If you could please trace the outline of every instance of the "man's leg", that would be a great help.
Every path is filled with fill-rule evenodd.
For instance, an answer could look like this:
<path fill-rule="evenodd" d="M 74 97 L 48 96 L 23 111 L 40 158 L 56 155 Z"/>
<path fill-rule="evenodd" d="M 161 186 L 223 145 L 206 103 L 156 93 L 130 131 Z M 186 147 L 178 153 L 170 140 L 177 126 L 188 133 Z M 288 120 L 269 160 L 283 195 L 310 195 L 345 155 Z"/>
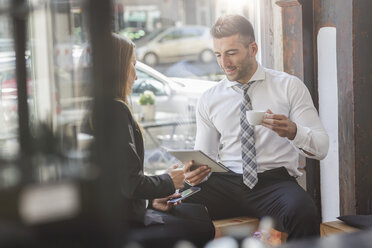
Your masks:
<path fill-rule="evenodd" d="M 206 206 L 212 219 L 218 219 L 239 216 L 247 216 L 258 217 L 271 216 L 275 221 L 275 225 L 278 230 L 288 232 L 288 240 L 314 236 L 319 236 L 320 228 L 320 221 L 316 207 L 309 195 L 298 185 L 294 178 L 289 175 L 284 167 L 258 174 L 259 180 L 253 191 L 243 184 L 242 175 L 234 173 L 215 173 L 205 182 L 199 185 L 203 190 L 185 200 L 185 202 L 193 202 L 200 203 Z"/>
<path fill-rule="evenodd" d="M 288 233 L 288 240 L 303 238 L 308 237 L 319 236 L 320 221 L 317 209 L 313 201 L 307 193 L 294 181 L 281 181 L 261 188 L 255 189 L 245 195 L 250 199 L 243 200 L 244 203 L 258 210 L 260 217 L 269 216 L 273 218 L 277 229 Z"/>
<path fill-rule="evenodd" d="M 184 202 L 199 203 L 206 206 L 209 214 L 213 220 L 239 216 L 242 214 L 242 210 L 240 209 L 241 203 L 239 202 L 241 198 L 242 189 L 241 184 L 241 175 L 231 172 L 226 173 L 213 173 L 207 181 L 196 186 L 201 187 L 201 191 L 185 199 Z"/>
<path fill-rule="evenodd" d="M 152 247 L 175 247 L 176 243 L 182 240 L 186 240 L 193 243 L 197 247 L 204 247 L 206 243 L 213 239 L 215 235 L 215 231 L 214 226 L 204 206 L 197 204 L 190 204 L 184 203 L 177 206 L 169 212 L 163 212 L 152 210 L 153 212 L 161 217 L 164 223 L 160 224 L 154 224 L 144 227 L 131 230 L 126 237 L 126 243 L 133 242 L 138 242 L 143 248 Z"/>

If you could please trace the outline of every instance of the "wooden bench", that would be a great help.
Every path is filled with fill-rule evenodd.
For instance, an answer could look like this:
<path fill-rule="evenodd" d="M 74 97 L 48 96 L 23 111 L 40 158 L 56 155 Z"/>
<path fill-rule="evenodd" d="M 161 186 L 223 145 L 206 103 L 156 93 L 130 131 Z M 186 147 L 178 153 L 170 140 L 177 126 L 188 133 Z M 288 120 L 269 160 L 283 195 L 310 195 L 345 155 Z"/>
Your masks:
<path fill-rule="evenodd" d="M 353 227 L 346 224 L 342 221 L 331 221 L 333 222 L 329 222 L 321 223 L 320 228 L 320 233 L 322 237 L 327 236 L 334 234 L 348 232 L 354 232 L 360 230 L 357 228 Z"/>
<path fill-rule="evenodd" d="M 229 227 L 236 227 L 245 225 L 249 225 L 254 229 L 252 230 L 257 230 L 259 223 L 259 219 L 255 218 L 247 217 L 236 217 L 234 218 L 224 219 L 212 221 L 216 229 L 215 238 L 218 238 L 226 235 Z M 285 242 L 287 237 L 287 233 L 282 233 L 274 229 L 273 228 L 270 232 L 271 238 L 268 242 L 272 245 L 280 245 L 280 244 Z"/>
<path fill-rule="evenodd" d="M 236 226 L 246 225 L 250 225 L 256 230 L 258 227 L 259 221 L 257 218 L 243 217 L 237 217 L 233 218 L 217 220 L 213 221 L 216 231 L 215 238 L 217 238 L 226 235 L 226 231 L 229 227 Z"/>

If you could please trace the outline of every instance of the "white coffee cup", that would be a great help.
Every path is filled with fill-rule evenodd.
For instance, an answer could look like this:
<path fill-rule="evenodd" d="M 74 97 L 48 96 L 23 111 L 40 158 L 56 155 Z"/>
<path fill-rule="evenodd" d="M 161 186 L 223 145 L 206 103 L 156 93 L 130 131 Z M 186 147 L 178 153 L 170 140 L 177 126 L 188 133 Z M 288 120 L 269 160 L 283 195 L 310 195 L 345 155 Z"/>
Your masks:
<path fill-rule="evenodd" d="M 262 122 L 265 115 L 266 111 L 250 110 L 251 111 L 246 111 L 246 117 L 250 125 L 260 125 Z"/>

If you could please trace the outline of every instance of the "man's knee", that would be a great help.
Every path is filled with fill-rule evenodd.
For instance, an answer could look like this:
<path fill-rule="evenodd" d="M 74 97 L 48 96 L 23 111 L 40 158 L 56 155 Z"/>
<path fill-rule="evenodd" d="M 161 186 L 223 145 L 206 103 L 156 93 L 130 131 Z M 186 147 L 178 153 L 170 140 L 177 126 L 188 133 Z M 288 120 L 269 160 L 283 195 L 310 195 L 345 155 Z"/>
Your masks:
<path fill-rule="evenodd" d="M 296 208 L 295 217 L 298 223 L 305 225 L 319 225 L 320 219 L 319 221 L 319 216 L 318 211 L 315 206 L 315 204 L 313 204 L 309 206 L 304 206 L 297 209 Z"/>
<path fill-rule="evenodd" d="M 291 212 L 288 212 L 288 218 L 284 225 L 284 228 L 288 234 L 288 240 L 291 240 L 308 237 L 314 237 L 319 236 L 320 230 L 320 218 L 317 209 L 315 205 L 312 201 L 308 204 L 300 203 L 294 205 Z"/>
<path fill-rule="evenodd" d="M 288 215 L 284 224 L 284 228 L 289 235 L 288 238 L 289 240 L 301 238 L 308 237 L 318 236 L 320 231 L 320 219 L 317 208 L 312 200 L 310 201 L 300 202 L 292 205 L 292 209 L 288 211 Z"/>
<path fill-rule="evenodd" d="M 307 197 L 290 202 L 287 206 L 286 212 L 287 218 L 291 224 L 300 225 L 318 225 L 320 221 L 319 214 L 318 210 L 315 205 L 311 198 L 309 196 L 305 196 Z"/>

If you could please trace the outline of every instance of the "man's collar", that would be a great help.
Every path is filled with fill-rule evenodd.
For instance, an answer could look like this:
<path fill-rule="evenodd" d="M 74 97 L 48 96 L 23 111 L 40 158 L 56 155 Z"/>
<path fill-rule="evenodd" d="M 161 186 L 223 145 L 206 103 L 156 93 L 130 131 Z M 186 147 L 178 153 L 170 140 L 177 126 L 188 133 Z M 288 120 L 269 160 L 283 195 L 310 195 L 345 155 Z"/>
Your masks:
<path fill-rule="evenodd" d="M 263 66 L 259 63 L 256 64 L 258 65 L 256 71 L 253 75 L 249 81 L 249 82 L 254 81 L 258 81 L 265 80 L 265 72 Z M 229 81 L 226 77 L 223 82 L 226 88 L 235 86 L 236 85 L 240 84 L 239 82 L 235 81 Z"/>

